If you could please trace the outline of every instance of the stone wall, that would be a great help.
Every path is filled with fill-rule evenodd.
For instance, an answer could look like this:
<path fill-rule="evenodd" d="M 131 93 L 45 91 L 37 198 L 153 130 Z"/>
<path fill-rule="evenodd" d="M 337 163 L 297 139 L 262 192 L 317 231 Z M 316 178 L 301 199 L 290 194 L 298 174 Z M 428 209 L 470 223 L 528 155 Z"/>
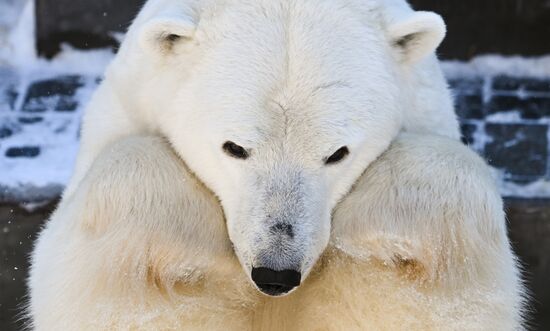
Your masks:
<path fill-rule="evenodd" d="M 476 55 L 492 53 L 507 55 L 519 55 L 528 56 L 550 54 L 550 44 L 547 39 L 550 34 L 550 2 L 546 0 L 410 0 L 411 4 L 418 10 L 430 10 L 441 14 L 447 23 L 448 34 L 440 49 L 441 57 L 448 59 L 468 59 Z"/>
<path fill-rule="evenodd" d="M 51 57 L 59 52 L 61 44 L 65 42 L 79 48 L 85 49 L 109 46 L 115 48 L 117 47 L 116 33 L 125 32 L 132 20 L 139 10 L 144 0 L 92 0 L 36 0 L 37 49 L 42 56 Z"/>
<path fill-rule="evenodd" d="M 524 187 L 541 180 L 550 181 L 549 143 L 550 103 L 550 78 L 539 78 L 513 77 L 501 75 L 494 77 L 470 77 L 451 79 L 450 83 L 455 93 L 456 99 L 456 110 L 462 122 L 463 140 L 483 155 L 493 167 L 502 170 L 503 180 L 519 186 Z M 503 192 L 509 195 L 522 194 L 520 190 L 516 192 Z"/>

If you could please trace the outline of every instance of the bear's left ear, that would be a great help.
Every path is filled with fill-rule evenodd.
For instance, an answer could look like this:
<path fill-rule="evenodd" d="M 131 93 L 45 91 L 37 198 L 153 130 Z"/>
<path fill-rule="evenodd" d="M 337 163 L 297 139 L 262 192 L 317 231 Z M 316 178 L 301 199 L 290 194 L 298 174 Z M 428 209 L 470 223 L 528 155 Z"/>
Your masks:
<path fill-rule="evenodd" d="M 170 15 L 161 15 L 146 22 L 139 30 L 139 43 L 142 48 L 143 49 L 152 55 L 166 55 L 173 51 L 175 45 L 191 41 L 194 35 L 196 24 L 193 19 L 184 15 L 176 14 Z"/>
<path fill-rule="evenodd" d="M 446 27 L 442 17 L 432 12 L 415 11 L 396 22 L 393 22 L 388 28 L 389 37 L 393 47 L 397 50 L 398 55 L 403 63 L 408 64 L 412 64 L 421 60 L 435 51 L 445 37 L 446 31 Z"/>

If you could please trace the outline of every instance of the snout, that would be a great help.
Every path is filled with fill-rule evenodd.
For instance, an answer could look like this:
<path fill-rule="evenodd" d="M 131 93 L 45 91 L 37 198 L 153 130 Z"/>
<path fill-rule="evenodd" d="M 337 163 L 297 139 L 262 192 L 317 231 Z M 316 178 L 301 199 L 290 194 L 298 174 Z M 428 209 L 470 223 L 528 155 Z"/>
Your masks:
<path fill-rule="evenodd" d="M 286 294 L 296 287 L 300 285 L 301 279 L 301 272 L 294 270 L 284 270 L 278 271 L 268 268 L 260 267 L 252 269 L 251 278 L 257 286 L 264 294 L 272 296 L 280 296 Z"/>

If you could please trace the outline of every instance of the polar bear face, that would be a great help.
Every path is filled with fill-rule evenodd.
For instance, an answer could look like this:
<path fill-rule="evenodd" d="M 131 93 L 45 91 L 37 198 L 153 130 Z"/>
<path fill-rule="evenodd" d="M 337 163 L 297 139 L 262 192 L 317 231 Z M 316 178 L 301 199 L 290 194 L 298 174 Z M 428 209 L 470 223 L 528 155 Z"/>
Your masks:
<path fill-rule="evenodd" d="M 378 12 L 338 1 L 290 1 L 228 1 L 211 4 L 204 2 L 180 4 L 155 12 L 161 1 L 150 1 L 129 33 L 139 40 L 141 68 L 138 73 L 128 74 L 133 102 L 147 119 L 158 118 L 154 129 L 165 135 L 188 166 L 218 197 L 224 209 L 229 236 L 243 268 L 262 292 L 271 295 L 282 295 L 290 292 L 305 278 L 328 244 L 330 234 L 332 210 L 370 163 L 385 150 L 402 126 L 402 110 L 408 100 L 401 88 L 401 77 L 408 66 L 434 50 L 440 40 L 441 19 L 433 14 L 413 14 L 407 19 L 388 27 L 381 20 Z"/>

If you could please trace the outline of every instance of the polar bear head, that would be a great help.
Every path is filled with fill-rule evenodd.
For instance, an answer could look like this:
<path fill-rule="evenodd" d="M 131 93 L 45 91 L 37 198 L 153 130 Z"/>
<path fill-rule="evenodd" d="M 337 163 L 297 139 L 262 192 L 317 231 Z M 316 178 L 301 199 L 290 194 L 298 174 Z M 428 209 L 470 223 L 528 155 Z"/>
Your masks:
<path fill-rule="evenodd" d="M 152 130 L 164 135 L 193 172 L 215 193 L 224 209 L 228 232 L 236 253 L 245 271 L 261 291 L 270 295 L 282 295 L 288 293 L 302 282 L 328 244 L 331 228 L 331 211 L 371 162 L 385 150 L 402 126 L 402 109 L 408 106 L 408 93 L 403 83 L 411 67 L 433 52 L 443 38 L 445 27 L 440 17 L 432 13 L 412 11 L 403 1 L 388 1 L 386 5 L 374 0 L 234 0 L 220 1 L 153 0 L 148 2 L 132 26 L 110 73 L 119 82 L 114 86 L 123 86 L 124 103 L 137 114 L 136 119 Z"/>

